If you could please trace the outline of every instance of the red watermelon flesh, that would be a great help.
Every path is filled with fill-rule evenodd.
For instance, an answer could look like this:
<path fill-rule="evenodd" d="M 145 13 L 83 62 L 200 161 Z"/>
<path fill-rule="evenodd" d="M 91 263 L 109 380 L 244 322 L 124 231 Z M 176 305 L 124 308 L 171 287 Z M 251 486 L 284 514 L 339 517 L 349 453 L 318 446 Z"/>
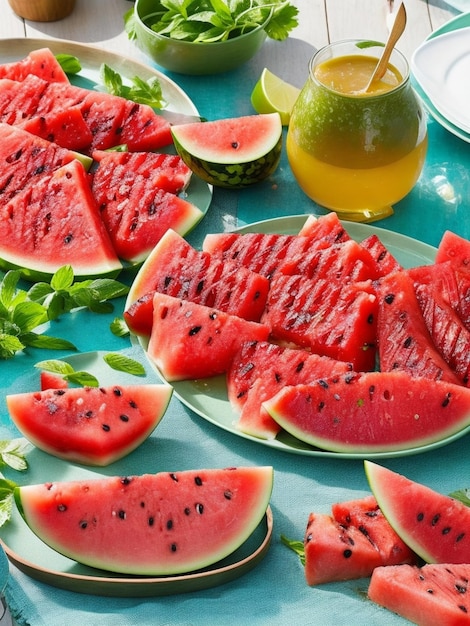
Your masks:
<path fill-rule="evenodd" d="M 421 626 L 462 626 L 470 624 L 470 600 L 469 596 L 470 564 L 429 564 L 419 567 L 404 564 L 388 567 L 379 567 L 373 571 L 368 591 L 369 599 L 412 622 Z"/>
<path fill-rule="evenodd" d="M 273 485 L 273 467 L 239 467 L 226 469 L 207 469 L 160 473 L 152 475 L 98 478 L 73 482 L 58 482 L 20 487 L 15 490 L 15 499 L 19 510 L 33 532 L 52 548 L 73 559 L 93 567 L 121 573 L 148 575 L 171 575 L 191 572 L 216 563 L 236 550 L 250 537 L 265 515 Z"/>
<path fill-rule="evenodd" d="M 332 506 L 332 517 L 340 524 L 346 527 L 355 526 L 369 539 L 380 553 L 382 565 L 396 565 L 404 563 L 414 564 L 417 560 L 416 554 L 405 544 L 392 528 L 380 509 L 374 496 L 368 496 L 355 500 L 336 503 Z"/>
<path fill-rule="evenodd" d="M 332 212 L 319 216 L 309 215 L 298 234 L 301 236 L 306 236 L 313 237 L 320 240 L 326 240 L 328 243 L 333 244 L 349 240 L 350 236 L 337 215 L 333 210 Z"/>
<path fill-rule="evenodd" d="M 370 576 L 373 570 L 382 564 L 379 552 L 363 533 L 353 526 L 345 527 L 326 514 L 310 513 L 304 538 L 305 560 L 305 576 L 308 585 L 312 586 L 325 583 L 355 579 Z"/>
<path fill-rule="evenodd" d="M 343 375 L 306 384 L 286 387 L 263 405 L 276 422 L 288 432 L 299 439 L 320 448 L 337 452 L 368 453 L 412 449 L 442 440 L 470 426 L 470 389 L 464 386 L 437 380 L 431 385 L 428 379 L 412 376 L 406 372 L 397 370 L 392 372 L 372 372 Z"/>
<path fill-rule="evenodd" d="M 102 387 L 98 388 L 85 387 L 54 389 L 10 395 L 6 397 L 7 407 L 11 418 L 22 434 L 37 447 L 50 454 L 69 461 L 89 465 L 105 466 L 118 460 L 131 452 L 147 439 L 163 417 L 171 396 L 172 388 L 168 385 L 148 385 Z"/>
<path fill-rule="evenodd" d="M 461 502 L 384 467 L 370 461 L 365 461 L 365 471 L 372 491 L 383 513 L 392 527 L 407 545 L 427 563 L 470 563 L 470 508 Z"/>
<path fill-rule="evenodd" d="M 435 262 L 440 263 L 447 261 L 451 261 L 454 266 L 458 269 L 466 270 L 470 270 L 470 241 L 462 237 L 451 231 L 445 231 L 438 246 Z"/>
<path fill-rule="evenodd" d="M 457 313 L 445 300 L 440 290 L 430 285 L 417 285 L 416 290 L 417 297 L 427 327 L 434 344 L 463 384 L 468 386 L 470 382 L 470 331 L 465 327 Z"/>
<path fill-rule="evenodd" d="M 209 254 L 195 250 L 186 240 L 173 230 L 169 229 L 155 247 L 145 262 L 132 286 L 128 299 L 131 303 L 124 315 L 130 329 L 137 334 L 150 335 L 153 312 L 150 295 L 155 291 L 208 306 L 241 317 L 250 321 L 259 321 L 267 299 L 269 283 L 265 277 L 233 264 L 212 258 Z M 141 296 L 140 293 L 145 289 L 149 290 Z"/>
<path fill-rule="evenodd" d="M 342 361 L 337 361 L 301 350 L 292 349 L 265 342 L 246 342 L 235 356 L 227 373 L 227 388 L 229 400 L 236 411 L 241 411 L 236 428 L 248 434 L 265 439 L 272 439 L 280 432 L 280 427 L 262 406 L 262 402 L 272 397 L 285 386 L 308 382 L 328 376 L 351 371 L 352 365 Z"/>
<path fill-rule="evenodd" d="M 78 108 L 71 108 L 61 111 L 32 118 L 16 125 L 27 131 L 65 148 L 78 151 L 87 149 L 94 138 L 82 115 Z"/>
<path fill-rule="evenodd" d="M 76 156 L 72 152 L 46 140 L 35 136 L 26 131 L 7 124 L 0 123 L 0 197 L 2 204 L 12 196 L 16 195 L 19 191 L 39 178 L 45 173 L 49 173 L 62 166 L 75 160 Z"/>
<path fill-rule="evenodd" d="M 375 369 L 375 349 L 377 322 L 377 302 L 373 285 L 369 282 L 343 284 L 327 276 L 314 280 L 305 278 L 301 275 L 287 276 L 277 273 L 271 281 L 267 305 L 261 321 L 267 323 L 272 329 L 272 337 L 277 340 L 292 342 L 296 345 L 335 359 L 350 362 L 357 371 L 365 371 Z"/>
<path fill-rule="evenodd" d="M 59 375 L 51 372 L 45 371 L 41 371 L 40 376 L 40 387 L 41 391 L 48 389 L 65 389 L 68 387 L 68 383 L 66 379 Z"/>
<path fill-rule="evenodd" d="M 110 273 L 116 274 L 120 271 L 121 265 L 117 257 L 99 214 L 87 180 L 87 175 L 81 163 L 75 160 L 49 173 L 38 176 L 37 182 L 26 187 L 0 206 L 0 255 L 3 267 L 12 265 L 32 270 L 37 274 L 51 275 L 62 265 L 68 264 L 72 266 L 75 276 L 91 276 Z"/>
<path fill-rule="evenodd" d="M 99 187 L 108 187 L 113 188 L 118 185 L 123 184 L 132 185 L 137 177 L 141 176 L 146 179 L 154 186 L 176 194 L 186 189 L 190 181 L 192 173 L 179 156 L 175 155 L 150 152 L 118 152 L 94 151 L 92 157 L 99 164 L 94 173 L 95 184 Z"/>
<path fill-rule="evenodd" d="M 378 348 L 380 368 L 383 372 L 389 372 L 395 370 L 405 370 L 415 376 L 461 384 L 459 379 L 433 344 L 432 339 L 426 326 L 416 295 L 413 281 L 408 273 L 400 271 L 386 276 L 380 282 L 378 297 L 379 312 L 378 325 Z"/>
<path fill-rule="evenodd" d="M 378 235 L 374 233 L 362 241 L 360 245 L 369 251 L 377 266 L 377 276 L 384 276 L 395 271 L 400 271 L 402 267 L 381 240 Z"/>
<path fill-rule="evenodd" d="M 57 82 L 68 83 L 69 81 L 66 74 L 50 49 L 47 47 L 31 51 L 26 57 L 18 61 L 0 64 L 0 78 L 9 78 L 17 81 L 21 81 L 31 74 L 50 82 Z"/>
<path fill-rule="evenodd" d="M 148 347 L 148 355 L 168 381 L 205 378 L 225 373 L 229 367 L 234 355 L 244 341 L 256 340 L 263 341 L 267 340 L 269 333 L 269 327 L 263 324 L 253 322 L 201 305 L 156 292 L 154 296 L 153 306 L 154 314 L 152 330 Z"/>

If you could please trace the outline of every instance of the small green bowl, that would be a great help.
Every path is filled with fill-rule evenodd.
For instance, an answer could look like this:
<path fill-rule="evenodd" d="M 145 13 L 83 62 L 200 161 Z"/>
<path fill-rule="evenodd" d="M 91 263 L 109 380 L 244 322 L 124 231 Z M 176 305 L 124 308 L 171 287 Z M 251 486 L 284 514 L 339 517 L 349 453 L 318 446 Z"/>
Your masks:
<path fill-rule="evenodd" d="M 136 0 L 134 9 L 136 40 L 138 47 L 156 63 L 166 69 L 177 73 L 193 75 L 203 75 L 220 73 L 234 69 L 252 58 L 261 47 L 267 36 L 264 28 L 265 24 L 241 36 L 221 42 L 207 43 L 199 43 L 176 40 L 159 34 L 153 31 L 145 24 L 145 20 L 155 12 L 156 0 Z"/>

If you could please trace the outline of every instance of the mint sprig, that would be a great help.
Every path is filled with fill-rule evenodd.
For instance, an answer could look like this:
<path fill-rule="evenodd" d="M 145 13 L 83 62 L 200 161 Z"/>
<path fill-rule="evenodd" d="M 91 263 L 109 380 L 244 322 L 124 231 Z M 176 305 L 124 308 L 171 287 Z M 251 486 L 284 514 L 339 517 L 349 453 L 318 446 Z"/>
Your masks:
<path fill-rule="evenodd" d="M 28 347 L 59 350 L 72 350 L 76 349 L 72 343 L 64 339 L 49 336 L 37 331 L 46 323 L 77 308 L 86 308 L 95 313 L 109 313 L 115 308 L 109 300 L 126 295 L 129 290 L 127 286 L 113 279 L 93 279 L 76 281 L 71 266 L 65 265 L 57 270 L 49 282 L 37 282 L 26 291 L 19 286 L 21 275 L 20 270 L 9 270 L 0 281 L 0 360 L 9 359 Z"/>
<path fill-rule="evenodd" d="M 298 9 L 287 0 L 158 0 L 151 15 L 144 19 L 146 25 L 156 32 L 174 39 L 196 42 L 210 43 L 234 38 L 253 30 L 267 22 L 264 28 L 270 38 L 283 41 L 298 24 Z M 129 39 L 136 39 L 134 9 L 124 15 L 125 29 Z"/>
<path fill-rule="evenodd" d="M 160 81 L 156 76 L 150 78 L 146 81 L 136 75 L 130 79 L 131 85 L 126 85 L 123 81 L 122 76 L 105 63 L 102 63 L 100 70 L 100 76 L 103 86 L 108 93 L 128 99 L 138 103 L 147 105 L 157 109 L 162 109 L 168 104 L 164 98 Z"/>

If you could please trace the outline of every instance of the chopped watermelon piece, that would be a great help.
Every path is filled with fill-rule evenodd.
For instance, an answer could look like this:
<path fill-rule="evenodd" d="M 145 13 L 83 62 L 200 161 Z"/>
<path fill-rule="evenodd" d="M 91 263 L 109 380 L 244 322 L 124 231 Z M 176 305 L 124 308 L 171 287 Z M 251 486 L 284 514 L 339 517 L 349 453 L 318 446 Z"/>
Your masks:
<path fill-rule="evenodd" d="M 368 591 L 369 599 L 412 622 L 421 626 L 452 625 L 464 625 L 470 623 L 470 601 L 468 595 L 468 582 L 470 578 L 470 564 L 428 564 L 420 567 L 403 564 L 389 567 L 379 567 L 373 571 Z"/>
<path fill-rule="evenodd" d="M 49 546 L 70 558 L 93 567 L 121 573 L 147 575 L 173 575 L 197 571 L 219 561 L 239 548 L 254 532 L 266 513 L 273 486 L 273 467 L 238 467 L 223 469 L 202 469 L 124 477 L 116 476 L 69 482 L 49 482 L 45 484 L 23 486 L 15 489 L 15 499 L 19 511 L 32 531 Z"/>
<path fill-rule="evenodd" d="M 399 263 L 380 239 L 378 235 L 374 233 L 362 241 L 360 245 L 369 251 L 377 266 L 377 276 L 384 276 L 390 273 L 401 270 L 402 268 L 401 264 Z"/>
<path fill-rule="evenodd" d="M 154 315 L 151 335 L 148 347 L 148 355 L 168 381 L 204 378 L 226 373 L 235 354 L 243 342 L 255 340 L 264 341 L 269 337 L 269 327 L 263 324 L 249 321 L 208 307 L 156 292 L 154 296 L 153 305 Z"/>
<path fill-rule="evenodd" d="M 346 241 L 351 239 L 346 229 L 335 212 L 332 211 L 324 215 L 319 216 L 309 215 L 307 219 L 298 234 L 301 236 L 308 236 L 320 240 L 326 241 L 330 244 L 334 244 Z"/>
<path fill-rule="evenodd" d="M 447 261 L 451 261 L 457 268 L 464 270 L 470 270 L 470 241 L 462 237 L 451 231 L 445 231 L 438 246 L 435 262 L 440 263 Z"/>
<path fill-rule="evenodd" d="M 37 136 L 47 140 L 65 148 L 77 151 L 87 149 L 93 140 L 93 136 L 80 111 L 78 108 L 70 108 L 62 111 L 55 112 L 51 115 L 38 116 L 17 124 L 21 128 Z"/>
<path fill-rule="evenodd" d="M 307 584 L 311 586 L 331 582 L 355 579 L 370 576 L 373 570 L 381 564 L 380 554 L 375 547 L 361 531 L 353 526 L 345 527 L 326 514 L 310 513 L 304 538 L 305 558 L 305 575 Z"/>
<path fill-rule="evenodd" d="M 41 391 L 48 389 L 66 389 L 68 386 L 68 382 L 64 377 L 54 373 L 46 371 L 41 371 L 40 376 L 40 387 Z"/>
<path fill-rule="evenodd" d="M 448 381 L 460 385 L 460 380 L 443 358 L 434 345 L 424 320 L 416 295 L 413 281 L 407 272 L 400 271 L 388 275 L 381 280 L 378 297 L 379 302 L 378 333 L 379 358 L 381 371 L 405 370 L 414 376 L 424 377 L 430 379 Z"/>
<path fill-rule="evenodd" d="M 417 448 L 438 441 L 455 434 L 470 426 L 470 389 L 461 385 L 437 380 L 430 384 L 429 379 L 412 376 L 406 372 L 397 370 L 392 372 L 371 372 L 356 374 L 346 374 L 306 384 L 285 387 L 273 398 L 264 402 L 263 406 L 280 426 L 300 440 L 323 449 L 339 452 L 362 454 Z"/>
<path fill-rule="evenodd" d="M 334 359 L 350 362 L 356 371 L 366 371 L 374 369 L 375 365 L 377 314 L 377 301 L 373 285 L 369 282 L 343 284 L 327 276 L 315 280 L 306 278 L 301 275 L 287 276 L 277 272 L 271 281 L 267 305 L 261 321 L 270 325 L 273 339 L 291 342 L 299 346 Z"/>
<path fill-rule="evenodd" d="M 31 51 L 25 58 L 18 61 L 0 64 L 0 78 L 8 78 L 17 81 L 23 81 L 27 76 L 31 74 L 50 82 L 56 82 L 69 83 L 68 78 L 57 59 L 49 48 L 45 47 Z"/>
<path fill-rule="evenodd" d="M 6 401 L 10 417 L 23 435 L 36 446 L 49 454 L 74 462 L 90 465 L 105 466 L 127 455 L 141 444 L 151 433 L 162 419 L 172 394 L 172 388 L 168 385 L 143 385 L 102 387 L 98 388 L 82 387 L 57 389 L 51 388 L 42 391 L 8 395 Z"/>

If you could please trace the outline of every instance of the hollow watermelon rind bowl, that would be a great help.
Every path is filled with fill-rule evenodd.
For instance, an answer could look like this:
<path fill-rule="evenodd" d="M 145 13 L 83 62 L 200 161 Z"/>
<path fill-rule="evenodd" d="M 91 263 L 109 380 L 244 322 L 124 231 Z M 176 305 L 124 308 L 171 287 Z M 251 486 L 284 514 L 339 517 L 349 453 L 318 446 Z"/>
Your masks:
<path fill-rule="evenodd" d="M 282 431 L 274 440 L 264 440 L 242 432 L 236 426 L 238 417 L 229 404 L 224 376 L 197 380 L 172 381 L 175 396 L 185 405 L 201 417 L 221 428 L 235 435 L 274 449 L 294 454 L 325 458 L 358 459 L 374 459 L 399 457 L 423 453 L 449 444 L 470 432 L 470 426 L 453 435 L 427 445 L 395 451 L 363 453 L 325 451 L 311 446 Z M 436 251 L 434 247 L 406 236 L 373 226 L 351 222 L 345 222 L 345 227 L 352 238 L 358 242 L 375 233 L 404 267 L 410 267 L 434 263 Z M 238 228 L 235 232 L 243 233 L 250 232 L 290 234 L 298 234 L 308 215 L 297 215 L 262 221 Z M 132 342 L 140 344 L 145 352 L 148 343 L 142 338 L 132 337 Z M 162 380 L 165 379 L 149 358 L 150 365 Z"/>

